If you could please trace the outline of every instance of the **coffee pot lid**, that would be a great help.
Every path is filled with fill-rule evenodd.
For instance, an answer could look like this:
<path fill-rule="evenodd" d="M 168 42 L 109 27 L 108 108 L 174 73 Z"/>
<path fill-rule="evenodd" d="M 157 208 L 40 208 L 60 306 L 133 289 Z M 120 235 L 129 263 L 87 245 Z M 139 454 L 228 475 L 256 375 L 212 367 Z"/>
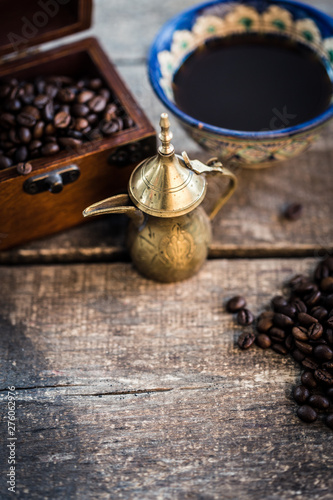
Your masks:
<path fill-rule="evenodd" d="M 145 213 L 158 217 L 171 217 L 183 215 L 191 211 L 195 208 L 203 201 L 206 191 L 206 180 L 204 176 L 198 174 L 190 168 L 182 157 L 175 154 L 173 145 L 170 143 L 173 135 L 169 129 L 170 125 L 169 119 L 167 113 L 162 113 L 160 120 L 161 131 L 159 137 L 162 143 L 158 150 L 158 154 L 141 162 L 132 173 L 128 187 L 129 195 L 134 204 Z M 183 152 L 184 158 L 188 156 Z"/>

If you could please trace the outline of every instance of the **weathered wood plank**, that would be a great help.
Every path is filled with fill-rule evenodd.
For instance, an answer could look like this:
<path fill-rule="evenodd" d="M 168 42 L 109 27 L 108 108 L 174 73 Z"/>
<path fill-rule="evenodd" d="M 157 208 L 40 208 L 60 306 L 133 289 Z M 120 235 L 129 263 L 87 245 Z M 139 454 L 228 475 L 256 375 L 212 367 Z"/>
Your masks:
<path fill-rule="evenodd" d="M 84 498 L 211 499 L 230 498 L 329 499 L 333 488 L 331 442 L 331 432 L 319 422 L 307 427 L 297 419 L 290 393 L 300 374 L 293 361 L 256 348 L 242 353 L 234 344 L 240 330 L 223 308 L 224 301 L 233 294 L 241 292 L 247 296 L 250 308 L 257 312 L 294 272 L 306 272 L 314 267 L 315 259 L 289 260 L 221 260 L 208 262 L 200 273 L 187 282 L 162 286 L 137 276 L 129 264 L 16 267 L 0 267 L 1 335 L 0 339 L 1 357 L 0 377 L 2 390 L 13 384 L 18 388 L 17 407 L 17 487 L 20 498 Z M 2 481 L 4 477 L 6 450 L 1 446 Z M 8 498 L 1 482 L 1 498 Z"/>

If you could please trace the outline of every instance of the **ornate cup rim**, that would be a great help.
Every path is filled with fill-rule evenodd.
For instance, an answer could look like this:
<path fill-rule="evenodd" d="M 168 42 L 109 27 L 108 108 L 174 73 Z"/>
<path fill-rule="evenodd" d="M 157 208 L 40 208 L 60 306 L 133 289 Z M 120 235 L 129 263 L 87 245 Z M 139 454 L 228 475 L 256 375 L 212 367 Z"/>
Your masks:
<path fill-rule="evenodd" d="M 235 130 L 214 126 L 200 121 L 183 112 L 178 107 L 166 93 L 161 84 L 162 74 L 158 55 L 162 52 L 170 50 L 174 34 L 177 30 L 191 30 L 196 20 L 206 11 L 219 5 L 244 6 L 250 6 L 261 5 L 262 9 L 276 6 L 301 17 L 295 19 L 309 20 L 317 25 L 320 32 L 322 44 L 328 40 L 332 42 L 332 57 L 331 61 L 323 56 L 323 52 L 317 43 L 308 43 L 320 55 L 329 75 L 333 86 L 333 18 L 318 9 L 297 1 L 290 0 L 239 0 L 235 2 L 231 0 L 212 0 L 202 3 L 181 12 L 167 21 L 158 32 L 151 46 L 148 58 L 148 74 L 153 90 L 165 106 L 178 118 L 189 126 L 216 135 L 238 139 L 257 140 L 270 140 L 297 135 L 319 127 L 329 120 L 333 118 L 333 99 L 327 110 L 310 120 L 294 126 L 280 129 L 254 132 Z M 194 47 L 181 58 L 177 70 L 186 58 L 197 47 Z M 290 37 L 289 32 L 281 35 Z M 301 44 L 304 40 L 298 40 Z"/>

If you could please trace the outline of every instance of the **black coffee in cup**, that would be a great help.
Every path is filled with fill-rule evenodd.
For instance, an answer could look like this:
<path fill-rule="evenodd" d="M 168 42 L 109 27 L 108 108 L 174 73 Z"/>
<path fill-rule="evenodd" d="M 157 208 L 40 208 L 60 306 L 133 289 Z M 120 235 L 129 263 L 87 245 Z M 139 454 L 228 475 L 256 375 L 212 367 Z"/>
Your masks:
<path fill-rule="evenodd" d="M 321 59 L 314 51 L 303 44 L 277 35 L 268 35 L 246 34 L 229 37 L 224 39 L 211 41 L 200 47 L 186 60 L 175 75 L 173 87 L 176 103 L 182 111 L 200 121 L 214 126 L 243 131 L 260 131 L 282 129 L 301 124 L 318 116 L 329 107 L 332 99 L 332 83 L 325 66 Z"/>

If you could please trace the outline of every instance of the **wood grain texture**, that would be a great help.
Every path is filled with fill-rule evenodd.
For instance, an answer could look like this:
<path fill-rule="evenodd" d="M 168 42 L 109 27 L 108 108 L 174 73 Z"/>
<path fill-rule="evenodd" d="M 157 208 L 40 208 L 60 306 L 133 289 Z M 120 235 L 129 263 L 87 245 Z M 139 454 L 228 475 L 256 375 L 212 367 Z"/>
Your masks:
<path fill-rule="evenodd" d="M 333 198 L 331 194 L 333 189 L 332 165 L 333 161 L 332 124 L 310 150 L 297 158 L 271 168 L 259 171 L 238 171 L 239 189 L 214 222 L 214 240 L 209 254 L 213 257 L 230 257 L 315 256 L 333 252 Z M 176 0 L 167 0 L 161 4 L 148 0 L 119 2 L 115 0 L 98 0 L 95 4 L 95 23 L 89 33 L 97 36 L 108 53 L 118 64 L 118 69 L 140 105 L 146 112 L 153 125 L 157 127 L 160 113 L 165 110 L 153 93 L 148 81 L 145 60 L 148 48 L 160 26 L 171 16 L 185 8 L 195 4 L 194 0 L 183 0 L 181 8 Z M 127 258 L 124 247 L 125 219 L 121 220 L 124 225 L 122 231 L 115 218 L 94 221 L 89 224 L 45 240 L 33 243 L 9 252 L 0 252 L 0 263 L 46 262 L 105 261 Z M 175 120 L 171 117 L 174 134 L 174 144 L 177 151 L 187 150 L 191 157 L 197 157 L 204 161 L 209 157 L 186 134 Z M 281 213 L 287 204 L 294 201 L 304 203 L 304 214 L 301 220 L 291 223 L 282 219 Z M 331 0 L 305 1 L 333 15 L 333 5 Z M 208 195 L 210 201 L 217 196 L 220 187 L 215 179 L 210 184 Z"/>
<path fill-rule="evenodd" d="M 161 285 L 141 278 L 132 269 L 130 264 L 100 264 L 63 266 L 5 267 L 0 268 L 1 336 L 1 399 L 5 397 L 5 389 L 13 383 L 17 388 L 18 467 L 17 480 L 18 498 L 147 499 L 329 499 L 333 488 L 331 443 L 333 434 L 320 421 L 308 427 L 295 417 L 296 407 L 290 396 L 292 387 L 299 380 L 299 369 L 291 359 L 254 348 L 247 352 L 240 351 L 235 344 L 240 331 L 229 314 L 225 313 L 223 304 L 232 295 L 241 292 L 247 296 L 249 307 L 256 312 L 262 309 L 293 273 L 311 271 L 317 262 L 313 259 L 263 260 L 221 260 L 208 262 L 198 275 L 184 283 Z M 3 470 L 6 452 L 1 446 L 0 462 Z M 1 498 L 10 498 L 1 484 Z"/>

